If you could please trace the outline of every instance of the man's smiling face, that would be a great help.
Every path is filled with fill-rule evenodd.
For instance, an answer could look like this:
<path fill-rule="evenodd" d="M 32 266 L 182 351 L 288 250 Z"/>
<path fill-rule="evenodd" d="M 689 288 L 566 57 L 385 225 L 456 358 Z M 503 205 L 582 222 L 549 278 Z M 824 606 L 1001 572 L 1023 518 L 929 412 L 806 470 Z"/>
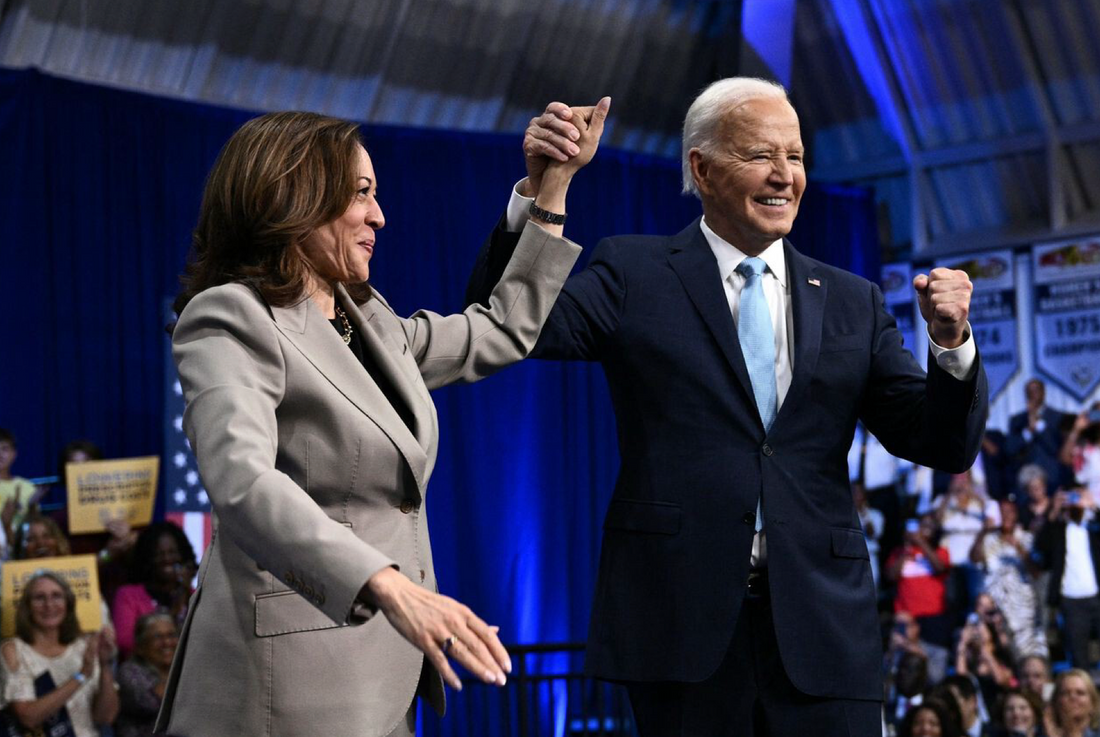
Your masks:
<path fill-rule="evenodd" d="M 700 192 L 708 225 L 717 233 L 745 252 L 753 255 L 790 232 L 806 185 L 806 178 L 798 117 L 791 105 L 783 99 L 754 98 L 728 111 L 719 124 L 719 144 L 712 153 L 692 149 L 693 169 Z"/>

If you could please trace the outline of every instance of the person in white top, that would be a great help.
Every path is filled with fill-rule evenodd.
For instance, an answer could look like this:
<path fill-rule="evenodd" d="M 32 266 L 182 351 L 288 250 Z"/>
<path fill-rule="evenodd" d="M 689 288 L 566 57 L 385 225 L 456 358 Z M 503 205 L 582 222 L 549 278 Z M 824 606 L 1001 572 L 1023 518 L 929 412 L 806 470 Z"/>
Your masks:
<path fill-rule="evenodd" d="M 951 577 L 948 584 L 955 626 L 961 626 L 968 612 L 972 610 L 975 599 L 984 588 L 982 570 L 971 561 L 970 552 L 980 532 L 986 527 L 997 528 L 1001 522 L 998 504 L 987 498 L 980 488 L 975 485 L 969 471 L 952 477 L 946 494 L 938 498 L 934 504 L 942 533 L 940 544 L 948 550 L 951 562 Z"/>
<path fill-rule="evenodd" d="M 120 704 L 110 662 L 115 650 L 111 630 L 106 630 L 82 637 L 75 610 L 76 600 L 73 591 L 63 579 L 49 571 L 39 571 L 27 581 L 16 610 L 16 637 L 5 641 L 0 649 L 0 664 L 3 674 L 3 697 L 15 719 L 26 730 L 42 729 L 45 734 L 73 734 L 77 737 L 98 737 L 96 725 L 111 724 L 118 713 Z"/>
<path fill-rule="evenodd" d="M 1100 633 L 1100 584 L 1096 574 L 1100 566 L 1100 531 L 1094 521 L 1096 501 L 1087 490 L 1082 488 L 1071 491 L 1060 491 L 1054 495 L 1048 517 L 1049 522 L 1036 536 L 1035 549 L 1040 552 L 1042 565 L 1051 571 L 1047 600 L 1050 606 L 1060 607 L 1063 616 L 1066 647 L 1074 667 L 1088 669 L 1095 665 L 1089 658 L 1089 642 L 1092 636 Z"/>

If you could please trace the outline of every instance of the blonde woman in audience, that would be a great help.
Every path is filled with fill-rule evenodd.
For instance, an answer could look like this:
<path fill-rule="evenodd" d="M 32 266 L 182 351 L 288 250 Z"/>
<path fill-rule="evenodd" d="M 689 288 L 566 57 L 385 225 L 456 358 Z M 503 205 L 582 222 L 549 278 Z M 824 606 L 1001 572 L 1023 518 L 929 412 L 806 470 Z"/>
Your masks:
<path fill-rule="evenodd" d="M 119 700 L 110 661 L 114 651 L 113 637 L 109 629 L 82 637 L 75 610 L 76 600 L 73 591 L 63 579 L 50 571 L 39 571 L 26 582 L 16 610 L 16 636 L 4 642 L 0 650 L 4 699 L 18 723 L 26 730 L 42 729 L 45 734 L 68 734 L 62 725 L 68 722 L 75 737 L 98 737 L 97 725 L 110 725 L 118 714 Z"/>
<path fill-rule="evenodd" d="M 1056 679 L 1051 705 L 1051 722 L 1048 726 L 1048 732 L 1054 737 L 1100 737 L 1100 695 L 1089 674 L 1084 670 L 1076 668 L 1061 672 Z"/>
<path fill-rule="evenodd" d="M 41 515 L 36 512 L 30 512 L 15 532 L 12 549 L 12 558 L 19 560 L 66 556 L 70 554 L 70 543 L 58 526 L 51 518 Z"/>

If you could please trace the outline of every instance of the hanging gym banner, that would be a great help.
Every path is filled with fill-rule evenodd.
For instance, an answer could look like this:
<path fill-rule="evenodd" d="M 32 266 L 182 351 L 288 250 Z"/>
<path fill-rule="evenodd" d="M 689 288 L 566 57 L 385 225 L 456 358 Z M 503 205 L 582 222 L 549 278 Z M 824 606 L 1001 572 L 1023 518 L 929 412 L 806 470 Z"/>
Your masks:
<path fill-rule="evenodd" d="M 915 331 L 917 309 L 912 281 L 913 276 L 911 264 L 907 263 L 883 264 L 881 271 L 881 285 L 886 309 L 896 320 L 898 330 L 902 334 L 904 347 L 912 353 L 916 354 Z"/>
<path fill-rule="evenodd" d="M 968 274 L 973 285 L 969 319 L 989 384 L 989 397 L 991 403 L 1008 384 L 1020 365 L 1016 320 L 1017 313 L 1015 272 L 1013 252 L 1007 249 L 970 255 L 954 256 L 937 262 L 935 266 L 961 270 Z"/>
<path fill-rule="evenodd" d="M 1038 245 L 1033 248 L 1035 362 L 1039 372 L 1083 403 L 1100 382 L 1100 236 L 1089 237 Z"/>

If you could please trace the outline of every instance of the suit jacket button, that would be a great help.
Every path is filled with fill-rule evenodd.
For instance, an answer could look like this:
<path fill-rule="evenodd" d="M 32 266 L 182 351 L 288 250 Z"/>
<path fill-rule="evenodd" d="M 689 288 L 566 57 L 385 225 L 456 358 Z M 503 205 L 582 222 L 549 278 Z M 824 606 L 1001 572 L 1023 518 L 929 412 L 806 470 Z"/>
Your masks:
<path fill-rule="evenodd" d="M 424 582 L 426 578 L 426 572 L 424 569 L 420 569 L 419 574 L 421 583 L 422 582 Z"/>
<path fill-rule="evenodd" d="M 769 457 L 772 456 L 774 451 L 770 445 L 766 443 L 764 443 L 761 449 L 764 455 Z"/>
<path fill-rule="evenodd" d="M 406 500 L 401 503 L 399 510 L 404 514 L 408 514 L 412 512 L 415 508 L 414 503 L 410 500 Z"/>
<path fill-rule="evenodd" d="M 752 511 L 748 511 L 743 515 L 742 520 L 745 524 L 751 526 L 755 526 L 756 518 L 756 514 Z"/>

